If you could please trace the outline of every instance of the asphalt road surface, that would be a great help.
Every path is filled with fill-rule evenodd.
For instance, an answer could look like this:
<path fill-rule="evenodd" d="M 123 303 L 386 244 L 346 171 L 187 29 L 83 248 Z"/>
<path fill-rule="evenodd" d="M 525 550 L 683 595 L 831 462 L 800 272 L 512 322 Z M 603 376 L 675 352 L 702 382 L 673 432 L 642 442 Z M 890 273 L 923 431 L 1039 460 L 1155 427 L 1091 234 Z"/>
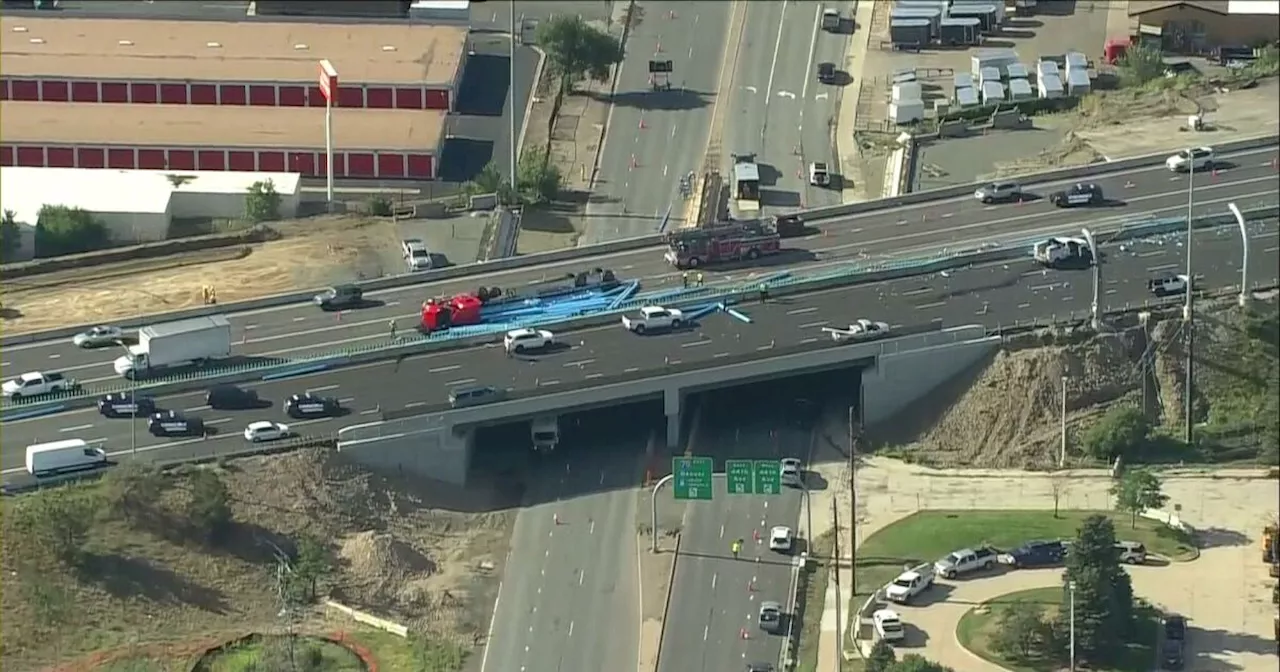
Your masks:
<path fill-rule="evenodd" d="M 740 672 L 747 662 L 778 662 L 785 637 L 764 632 L 758 622 L 760 601 L 775 601 L 788 607 L 792 556 L 769 551 L 768 538 L 771 527 L 781 525 L 796 529 L 803 499 L 800 490 L 785 487 L 781 495 L 728 495 L 722 478 L 716 478 L 713 502 L 689 502 L 682 528 L 680 548 L 662 640 L 659 672 Z M 790 426 L 776 409 L 751 408 L 749 412 L 737 403 L 705 411 L 689 448 L 694 455 L 715 457 L 717 471 L 723 471 L 725 459 L 781 459 L 785 457 L 807 458 L 810 445 L 810 429 Z M 735 538 L 746 542 L 738 559 L 733 558 L 730 547 Z"/>
<path fill-rule="evenodd" d="M 1185 177 L 1172 175 L 1160 166 L 1094 180 L 1110 194 L 1125 201 L 1112 206 L 1084 209 L 1058 209 L 1042 201 L 987 206 L 965 197 L 817 222 L 818 234 L 784 241 L 788 250 L 757 265 L 707 270 L 708 281 L 740 280 L 790 269 L 812 269 L 826 265 L 910 255 L 926 248 L 974 246 L 979 241 L 1018 240 L 1053 234 L 1077 235 L 1082 225 L 1098 231 L 1119 228 L 1119 222 L 1185 214 Z M 297 358 L 308 354 L 375 342 L 388 336 L 387 320 L 397 319 L 403 333 L 418 323 L 421 302 L 429 297 L 474 291 L 482 279 L 464 278 L 369 293 L 372 306 L 340 315 L 321 312 L 310 304 L 298 304 L 227 314 L 233 329 L 235 355 Z M 660 247 L 643 250 L 488 274 L 482 284 L 515 287 L 596 265 L 614 269 L 623 279 L 639 279 L 646 291 L 678 286 L 681 275 L 663 261 Z M 115 349 L 80 351 L 63 339 L 6 347 L 0 365 L 5 378 L 36 370 L 62 371 L 88 384 L 117 381 L 110 364 L 120 353 Z M 1275 175 L 1268 152 L 1253 152 L 1235 158 L 1235 167 L 1221 171 L 1197 190 L 1197 214 L 1222 214 L 1230 201 L 1243 208 L 1276 203 Z M 1042 194 L 1056 185 L 1028 186 Z"/>
<path fill-rule="evenodd" d="M 568 433 L 555 453 L 540 459 L 540 464 L 524 478 L 529 485 L 526 501 L 542 503 L 519 509 L 503 580 L 480 672 L 636 669 L 640 612 L 635 524 L 639 459 L 646 445 L 646 433 L 620 433 L 605 425 L 585 430 L 575 442 Z"/>
<path fill-rule="evenodd" d="M 680 217 L 685 203 L 678 190 L 680 177 L 701 169 L 719 78 L 730 3 L 711 1 L 687 2 L 646 2 L 639 5 L 643 14 L 628 36 L 625 60 L 619 70 L 616 90 L 600 155 L 597 178 L 587 210 L 587 226 L 578 244 L 586 245 L 649 234 L 657 231 L 669 206 L 673 217 Z M 647 66 L 649 60 L 672 60 L 671 89 L 652 91 Z"/>
<path fill-rule="evenodd" d="M 473 34 L 469 41 L 470 55 L 457 91 L 457 113 L 449 116 L 448 136 L 444 142 L 439 178 L 444 182 L 461 183 L 472 179 L 491 161 L 495 162 L 504 177 L 509 173 L 509 155 L 511 143 L 518 141 L 530 95 L 534 89 L 538 57 L 532 47 L 522 46 L 516 49 L 514 85 L 511 79 L 509 50 L 510 38 L 504 35 Z M 513 114 L 516 139 L 512 139 L 510 131 Z M 431 189 L 433 195 L 442 193 L 439 184 Z"/>
<path fill-rule="evenodd" d="M 348 425 L 376 420 L 381 411 L 441 408 L 449 389 L 472 383 L 509 387 L 514 395 L 557 390 L 673 366 L 709 364 L 725 357 L 793 346 L 817 347 L 826 337 L 822 326 L 844 326 L 858 318 L 876 319 L 898 327 L 925 325 L 953 326 L 978 323 L 993 326 L 1087 313 L 1093 296 L 1090 271 L 1048 271 L 1028 260 L 785 297 L 768 303 L 739 306 L 753 321 L 749 325 L 724 314 L 707 315 L 695 328 L 670 334 L 638 336 L 612 325 L 561 335 L 568 348 L 546 354 L 509 358 L 496 346 L 442 352 L 395 361 L 378 362 L 288 380 L 250 384 L 273 406 L 255 411 L 212 411 L 203 406 L 203 390 L 158 399 L 161 408 L 186 410 L 220 433 L 206 439 L 153 439 L 139 420 L 135 443 L 143 455 L 163 460 L 180 459 L 241 448 L 243 426 L 260 419 L 283 419 L 304 435 L 327 436 Z M 127 456 L 135 446 L 130 419 L 104 420 L 92 408 L 52 416 L 5 422 L 0 464 L 6 475 L 21 470 L 26 445 L 67 438 L 102 441 L 110 454 Z M 1186 254 L 1177 235 L 1104 248 L 1102 310 L 1120 309 L 1153 300 L 1145 283 L 1150 277 L 1179 270 Z M 1205 289 L 1238 286 L 1241 250 L 1238 235 L 1228 227 L 1197 233 L 1195 262 L 1197 279 Z M 1252 227 L 1249 285 L 1274 284 L 1280 267 L 1280 234 L 1275 223 Z M 308 390 L 341 399 L 350 416 L 292 423 L 284 419 L 280 404 L 288 395 Z M 876 307 L 853 313 L 850 306 Z"/>

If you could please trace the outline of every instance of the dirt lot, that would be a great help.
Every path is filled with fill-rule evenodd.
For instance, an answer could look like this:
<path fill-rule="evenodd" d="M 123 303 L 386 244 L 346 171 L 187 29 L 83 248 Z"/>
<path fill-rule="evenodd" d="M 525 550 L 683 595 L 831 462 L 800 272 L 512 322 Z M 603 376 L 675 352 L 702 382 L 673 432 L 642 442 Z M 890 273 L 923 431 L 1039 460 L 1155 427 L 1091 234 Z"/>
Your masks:
<path fill-rule="evenodd" d="M 214 286 L 219 301 L 226 303 L 360 279 L 374 278 L 397 272 L 400 266 L 397 230 L 391 221 L 343 217 L 321 217 L 277 224 L 283 239 L 232 250 L 215 250 L 141 262 L 130 262 L 48 274 L 5 283 L 3 329 L 9 335 L 79 324 L 102 323 L 143 315 L 174 311 L 201 305 L 201 286 Z"/>
<path fill-rule="evenodd" d="M 311 449 L 286 455 L 237 460 L 217 468 L 232 495 L 236 527 L 229 540 L 211 548 L 159 525 L 146 526 L 106 517 L 96 522 L 89 535 L 86 570 L 75 573 L 24 564 L 12 515 L 4 516 L 3 570 L 6 575 L 0 623 L 6 669 L 29 669 L 55 661 L 66 663 L 90 654 L 170 642 L 201 640 L 282 628 L 272 545 L 287 548 L 302 533 L 328 541 L 337 563 L 336 573 L 320 585 L 321 595 L 402 624 L 413 631 L 471 647 L 483 637 L 509 537 L 511 514 L 506 511 L 466 514 L 431 507 L 442 486 L 393 482 L 349 465 L 334 453 Z M 186 496 L 183 476 L 177 476 L 163 496 L 161 510 L 176 510 Z M 486 491 L 469 490 L 467 510 L 492 510 Z M 301 627 L 323 627 L 324 617 L 319 612 L 303 614 Z M 6 512 L 20 500 L 6 499 Z"/>

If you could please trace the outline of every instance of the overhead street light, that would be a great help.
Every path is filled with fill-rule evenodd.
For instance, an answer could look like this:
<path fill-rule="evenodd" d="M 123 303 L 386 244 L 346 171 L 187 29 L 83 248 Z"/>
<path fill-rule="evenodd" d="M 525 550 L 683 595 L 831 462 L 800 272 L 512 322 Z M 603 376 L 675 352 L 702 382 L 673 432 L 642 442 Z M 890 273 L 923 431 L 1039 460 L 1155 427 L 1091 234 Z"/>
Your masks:
<path fill-rule="evenodd" d="M 1187 187 L 1186 239 L 1185 243 L 1186 253 L 1186 271 L 1187 285 L 1185 293 L 1184 318 L 1185 338 L 1185 377 L 1184 440 L 1190 446 L 1193 437 L 1194 359 L 1194 342 L 1193 299 L 1195 287 L 1195 276 L 1192 263 L 1193 257 L 1193 237 L 1194 175 L 1195 167 L 1193 150 L 1187 149 L 1188 180 Z"/>
<path fill-rule="evenodd" d="M 1240 289 L 1238 300 L 1240 308 L 1248 305 L 1248 287 L 1249 241 L 1245 219 L 1235 202 L 1228 203 L 1228 208 L 1236 219 L 1241 237 L 1242 247 L 1242 256 Z"/>
<path fill-rule="evenodd" d="M 1099 297 L 1101 277 L 1100 272 L 1101 258 L 1093 235 L 1086 227 L 1081 230 L 1089 247 L 1092 259 L 1093 273 L 1093 288 L 1091 306 L 1091 326 L 1095 331 L 1100 328 L 1099 305 Z"/>

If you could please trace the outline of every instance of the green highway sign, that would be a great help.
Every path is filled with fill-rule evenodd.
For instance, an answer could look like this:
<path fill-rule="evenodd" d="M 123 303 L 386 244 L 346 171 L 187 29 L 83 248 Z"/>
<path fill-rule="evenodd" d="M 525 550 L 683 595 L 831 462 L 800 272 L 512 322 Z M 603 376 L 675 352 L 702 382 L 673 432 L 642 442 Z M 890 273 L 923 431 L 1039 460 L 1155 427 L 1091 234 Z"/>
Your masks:
<path fill-rule="evenodd" d="M 674 498 L 678 500 L 713 500 L 713 459 L 709 457 L 674 457 L 673 464 Z"/>
<path fill-rule="evenodd" d="M 757 460 L 753 464 L 754 468 L 753 487 L 755 494 L 770 495 L 780 494 L 781 487 L 780 462 L 776 460 Z"/>
<path fill-rule="evenodd" d="M 728 494 L 753 494 L 753 464 L 751 460 L 726 460 L 726 488 Z"/>

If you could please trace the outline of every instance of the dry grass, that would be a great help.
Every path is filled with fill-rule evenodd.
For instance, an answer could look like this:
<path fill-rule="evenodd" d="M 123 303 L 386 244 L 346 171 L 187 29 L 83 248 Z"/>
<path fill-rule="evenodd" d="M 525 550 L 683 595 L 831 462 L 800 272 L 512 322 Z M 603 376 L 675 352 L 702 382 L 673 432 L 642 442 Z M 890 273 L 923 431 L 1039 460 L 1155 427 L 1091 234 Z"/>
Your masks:
<path fill-rule="evenodd" d="M 481 634 L 507 545 L 512 517 L 509 512 L 466 514 L 432 508 L 430 484 L 397 483 L 349 465 L 333 452 L 305 451 L 292 454 L 235 461 L 219 469 L 232 495 L 237 528 L 229 541 L 211 549 L 184 537 L 175 526 L 131 526 L 117 519 L 98 522 L 90 535 L 87 568 L 75 573 L 20 563 L 21 546 L 6 516 L 2 562 L 7 588 L 0 595 L 0 632 L 6 669 L 32 669 L 55 661 L 65 664 L 97 652 L 95 658 L 110 657 L 110 650 L 163 649 L 167 643 L 185 652 L 184 644 L 282 628 L 276 595 L 273 545 L 288 547 L 291 539 L 304 532 L 331 542 L 340 569 L 322 589 L 336 600 L 408 626 L 413 631 L 471 646 Z M 183 497 L 181 474 L 159 508 L 176 511 Z M 333 629 L 319 612 L 305 615 L 302 627 Z M 484 510 L 486 502 L 478 501 L 467 510 Z"/>

